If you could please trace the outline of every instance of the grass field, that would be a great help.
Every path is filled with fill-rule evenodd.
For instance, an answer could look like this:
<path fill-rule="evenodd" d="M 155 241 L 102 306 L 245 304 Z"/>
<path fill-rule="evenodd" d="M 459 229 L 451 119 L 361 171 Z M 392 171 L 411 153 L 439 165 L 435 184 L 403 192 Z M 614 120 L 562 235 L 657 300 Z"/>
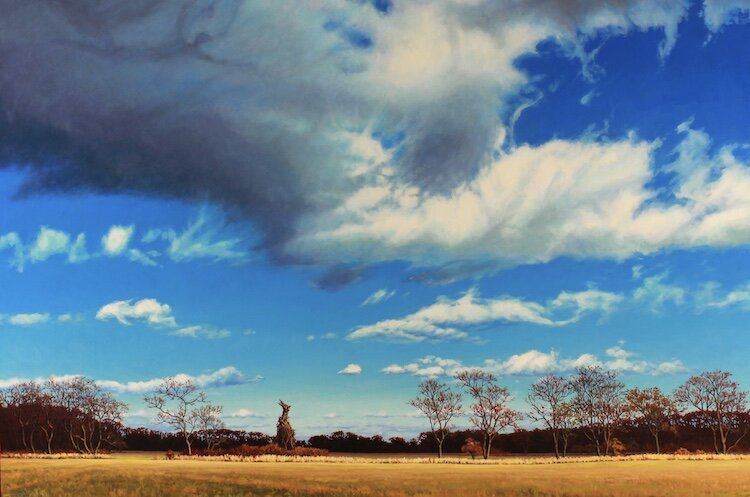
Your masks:
<path fill-rule="evenodd" d="M 750 497 L 750 460 L 635 460 L 603 462 L 572 462 L 564 464 L 496 464 L 492 465 L 424 464 L 410 462 L 389 464 L 348 461 L 335 463 L 315 462 L 280 462 L 246 463 L 190 460 L 170 461 L 153 459 L 153 455 L 127 454 L 105 459 L 2 459 L 0 470 L 3 497 L 159 497 L 167 495 L 185 497 L 291 496 L 516 496 L 520 497 L 565 496 L 599 497 L 635 496 L 682 497 L 693 496 Z"/>

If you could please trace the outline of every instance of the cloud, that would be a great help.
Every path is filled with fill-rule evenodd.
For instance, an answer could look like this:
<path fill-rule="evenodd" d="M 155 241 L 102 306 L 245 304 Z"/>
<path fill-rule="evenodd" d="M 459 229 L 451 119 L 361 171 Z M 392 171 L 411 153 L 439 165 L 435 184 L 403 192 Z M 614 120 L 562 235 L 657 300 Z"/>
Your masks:
<path fill-rule="evenodd" d="M 127 226 L 115 225 L 110 228 L 107 234 L 102 237 L 102 246 L 104 253 L 111 256 L 118 255 L 124 252 L 127 248 L 134 231 L 134 225 Z"/>
<path fill-rule="evenodd" d="M 178 336 L 187 336 L 195 338 L 199 338 L 216 339 L 225 338 L 231 335 L 231 333 L 228 329 L 209 327 L 198 325 L 194 325 L 176 329 L 176 330 L 171 333 Z"/>
<path fill-rule="evenodd" d="M 96 314 L 97 319 L 103 321 L 114 319 L 122 325 L 130 326 L 135 319 L 155 328 L 172 328 L 171 334 L 177 336 L 211 339 L 218 339 L 225 338 L 231 335 L 231 331 L 223 328 L 209 325 L 192 325 L 184 326 L 179 324 L 173 314 L 170 306 L 152 298 L 147 298 L 132 303 L 133 299 L 112 302 L 101 307 Z"/>
<path fill-rule="evenodd" d="M 361 366 L 357 364 L 351 363 L 337 373 L 337 374 L 350 375 L 357 375 L 361 374 L 362 370 Z"/>
<path fill-rule="evenodd" d="M 473 174 L 490 166 L 487 161 L 502 143 L 506 125 L 500 117 L 531 79 L 515 65 L 519 57 L 535 52 L 540 41 L 551 40 L 580 61 L 588 75 L 593 57 L 586 50 L 589 41 L 635 30 L 658 30 L 664 37 L 656 51 L 664 59 L 677 41 L 677 27 L 687 11 L 686 3 L 634 0 L 603 4 L 599 2 L 402 2 L 386 15 L 364 2 L 297 3 L 293 11 L 277 2 L 162 0 L 131 2 L 123 9 L 113 0 L 96 3 L 30 0 L 19 6 L 10 1 L 0 22 L 0 70 L 7 83 L 0 92 L 0 164 L 22 164 L 28 176 L 20 194 L 48 191 L 65 192 L 131 193 L 216 203 L 253 222 L 273 260 L 326 265 L 329 259 L 310 241 L 334 215 L 318 215 L 345 206 L 353 197 L 367 203 L 359 185 L 378 188 L 375 178 L 388 176 L 401 195 L 387 194 L 412 203 L 411 188 L 429 201 L 470 189 Z M 378 233 L 354 236 L 336 255 L 372 254 L 367 263 L 391 256 Z M 182 244 L 176 257 L 221 256 L 237 252 L 235 248 L 213 247 L 206 252 L 203 242 Z M 437 248 L 457 251 L 432 227 L 416 235 L 428 247 L 429 234 L 436 234 Z M 426 255 L 409 253 L 417 247 L 397 238 L 409 260 L 425 263 Z M 565 246 L 556 250 L 575 252 L 576 237 L 562 237 Z M 476 238 L 459 238 L 467 249 Z M 465 229 L 479 233 L 481 227 L 472 224 Z M 362 35 L 351 39 L 351 25 Z M 335 244 L 346 239 L 339 232 Z M 348 203 L 361 213 L 363 206 Z"/>
<path fill-rule="evenodd" d="M 323 418 L 326 419 L 336 419 L 339 417 L 337 413 L 333 412 L 329 413 L 327 413 L 323 415 Z"/>
<path fill-rule="evenodd" d="M 748 22 L 748 15 L 750 12 L 750 4 L 745 0 L 703 0 L 703 17 L 706 25 L 712 33 L 718 32 L 724 25 L 745 23 Z"/>
<path fill-rule="evenodd" d="M 29 326 L 46 323 L 50 320 L 50 313 L 22 313 L 18 314 L 12 315 L 7 318 L 7 323 L 18 326 Z"/>
<path fill-rule="evenodd" d="M 383 288 L 376 291 L 369 296 L 363 301 L 361 305 L 374 305 L 385 301 L 390 299 L 396 294 L 396 290 L 389 291 L 387 288 Z"/>
<path fill-rule="evenodd" d="M 454 376 L 464 370 L 481 370 L 502 376 L 537 375 L 571 372 L 580 367 L 597 366 L 624 373 L 636 373 L 654 375 L 685 373 L 686 369 L 681 361 L 674 359 L 666 362 L 656 363 L 635 359 L 636 354 L 624 349 L 622 342 L 604 351 L 606 358 L 602 359 L 591 353 L 580 354 L 578 357 L 562 358 L 557 351 L 544 352 L 533 349 L 522 353 L 512 355 L 505 360 L 487 359 L 480 365 L 465 365 L 462 361 L 432 356 L 427 356 L 415 362 L 401 365 L 391 364 L 381 369 L 382 373 L 392 375 L 406 374 L 421 377 Z"/>
<path fill-rule="evenodd" d="M 672 285 L 666 284 L 662 281 L 669 275 L 666 273 L 644 278 L 642 285 L 634 290 L 633 295 L 634 302 L 647 305 L 653 312 L 659 312 L 663 309 L 664 305 L 670 302 L 675 305 L 681 305 L 685 302 L 685 298 L 687 293 L 686 289 Z"/>
<path fill-rule="evenodd" d="M 226 238 L 220 228 L 225 222 L 219 213 L 203 207 L 196 216 L 181 233 L 171 229 L 162 230 L 158 229 L 149 230 L 143 238 L 144 243 L 149 243 L 161 239 L 169 242 L 166 253 L 173 261 L 180 262 L 203 258 L 207 258 L 215 261 L 229 261 L 237 263 L 247 262 L 249 255 L 246 249 L 241 246 L 248 243 L 244 238 Z"/>
<path fill-rule="evenodd" d="M 190 381 L 199 388 L 219 388 L 254 383 L 263 381 L 263 377 L 259 375 L 248 378 L 239 370 L 232 366 L 227 366 L 209 373 L 193 375 L 181 373 L 170 376 L 178 381 Z M 96 380 L 96 384 L 103 388 L 110 390 L 116 393 L 131 394 L 140 394 L 151 392 L 163 382 L 167 377 L 161 377 L 140 381 Z M 0 379 L 0 388 L 6 388 L 13 385 L 29 381 L 40 383 L 46 382 L 47 378 L 39 377 L 35 378 L 18 378 Z M 51 375 L 47 377 L 60 381 L 69 381 L 81 375 L 71 374 L 67 375 Z"/>
<path fill-rule="evenodd" d="M 70 240 L 70 235 L 61 231 L 42 226 L 34 243 L 29 250 L 28 255 L 28 259 L 32 262 L 38 262 L 43 261 L 53 255 L 67 253 L 69 248 Z"/>
<path fill-rule="evenodd" d="M 708 308 L 723 309 L 736 307 L 746 311 L 750 311 L 750 283 L 746 283 L 726 292 L 722 296 L 719 292 L 721 286 L 715 282 L 707 282 L 702 285 L 699 291 L 695 293 L 696 304 L 700 310 Z"/>
<path fill-rule="evenodd" d="M 190 381 L 199 388 L 219 388 L 240 385 L 262 381 L 263 377 L 259 375 L 248 379 L 241 371 L 232 366 L 227 366 L 212 372 L 195 376 L 183 373 L 171 376 L 178 381 Z M 140 394 L 152 391 L 162 383 L 165 378 L 153 378 L 153 379 L 142 381 L 133 381 L 123 382 L 112 380 L 98 380 L 97 384 L 102 387 L 118 393 Z"/>
<path fill-rule="evenodd" d="M 172 315 L 171 307 L 167 304 L 163 304 L 152 298 L 140 300 L 132 304 L 132 300 L 128 300 L 116 301 L 105 305 L 98 310 L 96 317 L 99 320 L 115 319 L 121 324 L 130 326 L 132 320 L 136 320 L 143 321 L 152 326 L 161 327 L 177 327 L 176 319 Z"/>
<path fill-rule="evenodd" d="M 127 256 L 130 261 L 139 263 L 146 266 L 158 266 L 158 262 L 153 258 L 161 254 L 156 251 L 150 251 L 147 253 L 142 251 L 138 249 L 128 249 Z"/>
<path fill-rule="evenodd" d="M 435 303 L 403 318 L 383 320 L 371 325 L 360 326 L 349 333 L 347 339 L 354 340 L 370 338 L 409 342 L 418 342 L 426 340 L 468 339 L 469 334 L 459 328 L 495 323 L 527 323 L 545 326 L 565 326 L 576 322 L 589 313 L 611 313 L 623 297 L 618 294 L 592 289 L 579 292 L 561 292 L 557 297 L 546 304 L 542 304 L 511 297 L 481 298 L 474 287 L 457 299 L 442 297 Z"/>
<path fill-rule="evenodd" d="M 267 418 L 268 416 L 258 413 L 255 411 L 243 408 L 241 408 L 225 415 L 226 417 L 231 418 L 253 418 L 258 419 Z"/>
<path fill-rule="evenodd" d="M 9 248 L 13 249 L 14 254 L 10 261 L 10 266 L 15 268 L 20 272 L 22 272 L 24 268 L 24 250 L 22 242 L 19 235 L 15 231 L 7 234 L 0 236 L 0 252 Z"/>

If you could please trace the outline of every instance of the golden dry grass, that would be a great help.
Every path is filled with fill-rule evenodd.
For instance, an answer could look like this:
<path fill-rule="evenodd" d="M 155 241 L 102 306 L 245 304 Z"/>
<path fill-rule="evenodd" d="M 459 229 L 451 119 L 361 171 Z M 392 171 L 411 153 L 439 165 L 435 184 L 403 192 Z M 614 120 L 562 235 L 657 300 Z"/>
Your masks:
<path fill-rule="evenodd" d="M 544 497 L 548 496 L 613 497 L 691 497 L 750 497 L 750 459 L 689 460 L 664 458 L 645 460 L 574 461 L 563 464 L 481 464 L 475 465 L 427 464 L 406 461 L 398 464 L 375 464 L 354 459 L 341 462 L 271 462 L 248 464 L 194 460 L 165 461 L 150 455 L 119 455 L 109 459 L 2 459 L 2 494 L 7 497 L 152 497 L 170 495 L 189 497 L 288 496 L 395 496 L 499 496 Z"/>

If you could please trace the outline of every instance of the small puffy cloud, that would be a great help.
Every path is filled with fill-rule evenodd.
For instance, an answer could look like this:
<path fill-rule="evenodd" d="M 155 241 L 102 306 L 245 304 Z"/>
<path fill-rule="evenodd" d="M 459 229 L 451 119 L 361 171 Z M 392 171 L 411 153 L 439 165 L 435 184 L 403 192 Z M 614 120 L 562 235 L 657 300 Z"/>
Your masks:
<path fill-rule="evenodd" d="M 110 227 L 110 228 L 107 234 L 102 237 L 102 246 L 104 253 L 111 256 L 118 255 L 124 252 L 127 248 L 134 231 L 134 226 L 132 225 L 128 226 L 117 225 Z"/>
<path fill-rule="evenodd" d="M 7 323 L 18 326 L 30 326 L 45 323 L 50 320 L 50 313 L 21 313 L 12 315 L 7 318 Z"/>
<path fill-rule="evenodd" d="M 336 419 L 339 417 L 337 413 L 333 412 L 331 412 L 323 415 L 323 418 L 326 419 Z"/>
<path fill-rule="evenodd" d="M 390 299 L 396 294 L 396 290 L 389 291 L 388 289 L 384 288 L 376 291 L 369 296 L 363 301 L 361 305 L 374 305 L 385 301 Z"/>
<path fill-rule="evenodd" d="M 426 340 L 443 340 L 468 338 L 469 334 L 460 328 L 492 323 L 527 323 L 545 326 L 565 326 L 576 322 L 589 313 L 610 313 L 622 299 L 622 295 L 591 289 L 580 292 L 562 292 L 554 299 L 545 304 L 527 301 L 514 297 L 481 298 L 476 289 L 471 289 L 457 299 L 442 297 L 435 303 L 403 318 L 384 320 L 371 325 L 361 326 L 355 329 L 348 335 L 348 339 L 353 340 L 372 338 L 408 342 L 418 342 Z"/>
<path fill-rule="evenodd" d="M 143 321 L 152 326 L 161 327 L 177 327 L 176 319 L 172 315 L 171 307 L 167 304 L 163 304 L 154 299 L 149 298 L 140 300 L 134 303 L 130 300 L 116 301 L 105 305 L 99 309 L 96 315 L 97 319 L 101 320 L 116 319 L 120 324 L 127 325 L 131 325 L 133 320 Z"/>
<path fill-rule="evenodd" d="M 225 414 L 226 417 L 231 418 L 266 418 L 267 416 L 259 413 L 250 409 L 240 408 L 228 414 Z"/>
<path fill-rule="evenodd" d="M 349 364 L 337 373 L 337 374 L 348 375 L 357 375 L 361 374 L 362 370 L 361 366 L 357 364 L 353 363 Z"/>
<path fill-rule="evenodd" d="M 63 323 L 80 322 L 84 320 L 84 316 L 81 314 L 65 313 L 57 316 L 57 322 Z"/>
<path fill-rule="evenodd" d="M 32 262 L 41 262 L 53 255 L 67 253 L 69 249 L 70 241 L 70 235 L 62 231 L 57 230 L 42 226 L 35 241 L 29 250 L 28 255 L 28 259 Z"/>

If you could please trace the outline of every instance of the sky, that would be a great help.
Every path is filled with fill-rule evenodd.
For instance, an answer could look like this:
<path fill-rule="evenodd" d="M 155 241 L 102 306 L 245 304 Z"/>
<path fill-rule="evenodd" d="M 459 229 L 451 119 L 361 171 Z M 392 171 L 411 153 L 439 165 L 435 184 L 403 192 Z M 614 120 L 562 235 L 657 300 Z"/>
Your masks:
<path fill-rule="evenodd" d="M 300 437 L 340 430 L 409 437 L 429 428 L 408 403 L 425 377 L 448 382 L 461 368 L 478 367 L 496 374 L 522 411 L 528 385 L 545 373 L 569 374 L 578 366 L 597 365 L 619 372 L 627 386 L 674 388 L 693 374 L 716 369 L 730 370 L 743 387 L 750 388 L 748 318 L 750 303 L 750 2 L 740 0 L 588 2 L 458 0 L 261 2 L 230 0 L 96 2 L 0 1 L 0 135 L 0 387 L 51 376 L 86 375 L 129 405 L 127 425 L 159 427 L 141 399 L 164 377 L 190 378 L 222 406 L 228 427 L 274 433 L 280 398 L 292 405 L 291 420 Z"/>

